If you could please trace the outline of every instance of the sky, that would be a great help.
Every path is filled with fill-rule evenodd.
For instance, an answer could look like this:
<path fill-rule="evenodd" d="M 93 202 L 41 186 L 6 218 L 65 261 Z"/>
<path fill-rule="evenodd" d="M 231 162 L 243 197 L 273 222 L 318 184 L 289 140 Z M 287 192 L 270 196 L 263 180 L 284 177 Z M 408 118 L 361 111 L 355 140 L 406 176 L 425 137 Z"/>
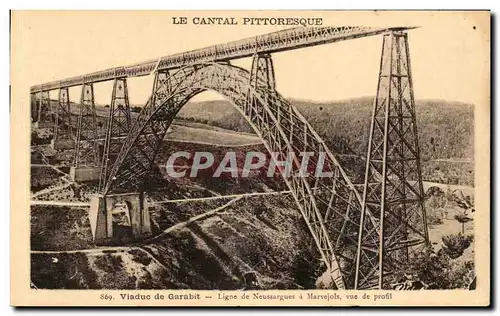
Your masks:
<path fill-rule="evenodd" d="M 87 11 L 77 12 L 30 12 L 14 13 L 13 21 L 20 27 L 21 40 L 17 50 L 13 47 L 13 53 L 21 53 L 28 86 L 118 66 L 127 65 L 176 53 L 279 30 L 287 27 L 255 26 L 217 26 L 173 25 L 172 16 L 188 16 L 188 22 L 195 16 L 248 16 L 246 12 L 205 12 L 188 14 L 184 11 L 126 12 Z M 489 76 L 489 23 L 485 23 L 484 15 L 446 12 L 428 12 L 399 14 L 379 12 L 291 12 L 265 13 L 269 16 L 303 16 L 322 17 L 325 25 L 348 25 L 389 26 L 412 25 L 421 27 L 409 32 L 409 39 L 415 98 L 442 99 L 473 104 L 479 102 Z M 375 36 L 273 54 L 277 89 L 284 97 L 320 101 L 327 101 L 375 95 L 381 50 L 382 36 Z M 153 76 L 130 79 L 128 83 L 130 102 L 134 104 L 144 104 L 149 96 L 153 82 Z M 96 102 L 102 104 L 110 103 L 112 82 L 95 84 Z M 208 92 L 200 95 L 197 100 L 222 98 L 216 92 Z M 70 99 L 77 102 L 80 97 L 80 87 L 70 88 Z M 251 59 L 236 60 L 233 64 L 250 69 Z M 253 11 L 253 15 L 265 16 L 263 12 Z M 51 98 L 57 98 L 57 91 L 52 91 Z"/>

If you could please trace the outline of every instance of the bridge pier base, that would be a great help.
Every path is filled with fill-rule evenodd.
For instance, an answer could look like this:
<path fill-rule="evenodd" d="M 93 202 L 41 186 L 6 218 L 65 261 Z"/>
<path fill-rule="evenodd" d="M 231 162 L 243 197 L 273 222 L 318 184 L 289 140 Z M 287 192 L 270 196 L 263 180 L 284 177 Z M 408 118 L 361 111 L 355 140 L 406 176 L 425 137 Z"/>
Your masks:
<path fill-rule="evenodd" d="M 67 150 L 74 149 L 75 147 L 75 141 L 71 139 L 62 140 L 60 139 L 52 139 L 50 145 L 52 149 L 57 150 Z"/>
<path fill-rule="evenodd" d="M 82 182 L 95 181 L 99 180 L 101 171 L 101 167 L 91 167 L 93 166 L 87 167 L 81 166 L 77 167 L 71 166 L 70 169 L 70 173 L 69 173 L 71 181 L 76 182 Z"/>
<path fill-rule="evenodd" d="M 117 212 L 113 209 L 117 203 L 123 203 L 127 206 L 120 212 L 126 212 L 126 217 L 130 222 L 130 232 L 129 239 L 139 239 L 152 235 L 148 206 L 143 193 L 133 193 L 110 195 L 95 195 L 91 197 L 91 205 L 89 215 L 94 243 L 98 245 L 115 244 L 120 241 L 119 235 L 115 230 L 117 225 L 113 225 L 113 215 Z"/>

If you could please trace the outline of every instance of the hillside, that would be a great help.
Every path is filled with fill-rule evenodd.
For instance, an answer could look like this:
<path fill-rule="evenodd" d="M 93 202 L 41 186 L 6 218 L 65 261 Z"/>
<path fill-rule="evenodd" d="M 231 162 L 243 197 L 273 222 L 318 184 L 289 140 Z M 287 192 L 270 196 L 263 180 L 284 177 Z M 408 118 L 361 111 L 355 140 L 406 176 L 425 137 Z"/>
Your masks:
<path fill-rule="evenodd" d="M 474 114 L 472 105 L 438 100 L 417 100 L 416 107 L 420 142 L 423 159 L 473 158 L 473 142 Z M 289 100 L 305 117 L 322 137 L 340 153 L 347 153 L 352 152 L 362 154 L 366 152 L 366 147 L 373 101 L 371 97 L 359 98 L 325 103 L 297 100 Z M 251 132 L 251 128 L 227 100 L 190 103 L 182 109 L 179 115 L 181 117 L 215 125 L 228 129 L 247 132 Z"/>
<path fill-rule="evenodd" d="M 473 159 L 474 110 L 472 105 L 468 104 L 441 100 L 417 100 L 416 107 L 422 160 L 464 159 Z M 290 100 L 336 153 L 365 155 L 369 129 L 373 98 L 369 97 L 351 99 L 324 103 L 301 100 Z M 179 117 L 196 122 L 200 122 L 236 131 L 254 133 L 246 121 L 234 108 L 229 101 L 223 100 L 214 101 L 191 102 L 179 112 Z M 97 106 L 98 115 L 105 116 L 107 109 L 101 106 Z M 72 111 L 78 113 L 77 105 L 72 103 Z"/>
<path fill-rule="evenodd" d="M 151 240 L 118 246 L 96 247 L 92 240 L 88 209 L 74 206 L 31 205 L 31 281 L 37 288 L 60 289 L 214 289 L 235 290 L 247 287 L 247 275 L 256 275 L 260 289 L 280 289 L 315 288 L 315 281 L 323 270 L 314 243 L 300 214 L 287 194 L 265 194 L 287 190 L 280 178 L 262 178 L 258 171 L 245 178 L 225 178 L 201 177 L 167 178 L 162 172 L 165 168 L 161 167 L 172 153 L 182 150 L 210 152 L 219 158 L 229 151 L 237 151 L 239 164 L 248 150 L 264 150 L 261 145 L 226 147 L 196 143 L 164 141 L 156 161 L 160 169 L 150 175 L 146 189 L 153 233 L 157 237 Z M 98 182 L 81 184 L 64 181 L 67 176 L 53 168 L 37 167 L 43 165 L 42 154 L 49 154 L 50 148 L 32 147 L 31 199 L 45 201 L 88 202 L 91 193 L 96 193 Z M 50 161 L 53 166 L 61 166 L 72 157 L 52 150 Z M 116 214 L 112 219 L 117 235 L 127 227 Z M 241 196 L 247 193 L 261 193 L 261 196 Z M 184 202 L 172 202 L 180 199 L 192 199 Z M 200 198 L 214 197 L 206 200 Z"/>
<path fill-rule="evenodd" d="M 126 238 L 127 222 L 123 216 L 113 216 L 113 227 L 123 244 L 98 247 L 93 244 L 87 208 L 81 206 L 53 205 L 32 205 L 30 214 L 31 228 L 31 276 L 32 288 L 47 289 L 211 289 L 231 290 L 256 288 L 261 289 L 312 289 L 324 286 L 317 282 L 324 268 L 305 223 L 280 178 L 268 178 L 255 171 L 247 178 L 212 178 L 209 171 L 199 177 L 169 178 L 162 171 L 167 158 L 174 152 L 182 150 L 190 152 L 210 152 L 219 158 L 229 151 L 236 151 L 239 166 L 246 151 L 264 151 L 262 144 L 232 147 L 165 140 L 155 161 L 159 169 L 148 177 L 146 190 L 154 238 L 130 244 Z M 97 189 L 97 183 L 80 184 L 68 182 L 66 165 L 73 155 L 56 152 L 42 146 L 32 147 L 31 164 L 31 199 L 41 201 L 86 202 Z M 431 284 L 432 288 L 466 288 L 474 275 L 473 246 L 463 254 L 452 248 L 453 262 L 446 251 L 439 250 L 436 256 L 423 258 L 411 266 L 425 283 Z M 434 247 L 446 250 L 462 240 L 452 235 L 460 232 L 461 226 L 453 217 L 458 206 L 447 202 L 444 194 L 427 203 L 427 210 L 433 214 L 435 220 L 430 227 L 430 237 Z M 473 221 L 464 228 L 468 236 L 473 232 Z M 219 131 L 229 138 L 235 138 L 234 133 Z M 446 211 L 436 208 L 429 204 L 444 205 Z M 44 165 L 45 153 L 51 166 Z M 257 285 L 248 284 L 255 278 Z M 201 124 L 192 124 L 201 130 Z M 452 188 L 443 187 L 442 192 Z"/>
<path fill-rule="evenodd" d="M 474 109 L 472 105 L 441 100 L 417 100 L 416 106 L 422 163 L 423 178 L 427 181 L 448 184 L 474 186 Z M 324 103 L 299 100 L 290 100 L 306 118 L 340 160 L 356 182 L 362 181 L 364 169 L 370 122 L 373 101 L 371 97 L 365 97 Z M 254 133 L 246 121 L 234 108 L 228 100 L 214 100 L 200 102 L 189 102 L 180 112 L 174 124 L 178 125 L 167 138 L 182 141 L 198 141 L 218 139 L 228 140 L 227 145 L 256 143 L 256 139 L 247 134 L 241 135 L 240 140 L 234 142 L 233 137 L 225 132 L 229 130 L 248 133 Z M 99 135 L 104 135 L 107 108 L 97 105 Z M 193 128 L 187 134 L 184 126 L 197 128 L 197 133 Z M 225 128 L 224 134 L 220 134 L 216 127 Z M 72 104 L 72 112 L 77 113 L 76 104 Z M 138 113 L 132 112 L 133 121 Z M 209 124 L 197 127 L 196 123 Z M 138 107 L 132 106 L 137 111 Z"/>
<path fill-rule="evenodd" d="M 472 105 L 440 100 L 417 100 L 416 105 L 418 129 L 423 166 L 424 178 L 429 181 L 453 184 L 460 184 L 473 185 L 474 177 L 473 173 L 474 131 L 474 110 Z M 369 97 L 359 98 L 325 103 L 297 100 L 290 100 L 305 117 L 333 151 L 338 154 L 352 154 L 362 157 L 366 155 L 373 99 Z M 236 131 L 251 132 L 251 128 L 246 121 L 233 107 L 228 100 L 197 102 L 190 103 L 181 110 L 179 116 L 184 119 L 205 123 Z"/>

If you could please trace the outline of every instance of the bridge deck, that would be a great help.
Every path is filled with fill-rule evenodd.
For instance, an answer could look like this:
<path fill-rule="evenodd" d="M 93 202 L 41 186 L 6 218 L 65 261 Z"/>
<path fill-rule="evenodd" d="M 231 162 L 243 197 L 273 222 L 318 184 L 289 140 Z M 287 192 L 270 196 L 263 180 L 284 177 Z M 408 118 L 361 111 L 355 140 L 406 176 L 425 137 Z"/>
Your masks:
<path fill-rule="evenodd" d="M 342 27 L 297 27 L 257 36 L 176 54 L 127 66 L 116 67 L 92 73 L 38 85 L 31 87 L 31 93 L 51 90 L 81 85 L 85 82 L 100 82 L 122 77 L 135 77 L 148 75 L 155 70 L 164 70 L 177 68 L 190 65 L 210 62 L 225 61 L 252 56 L 256 53 L 271 53 L 319 45 L 352 39 L 376 35 L 391 31 L 407 30 L 411 27 L 395 27 L 381 28 L 354 26 L 344 26 Z"/>

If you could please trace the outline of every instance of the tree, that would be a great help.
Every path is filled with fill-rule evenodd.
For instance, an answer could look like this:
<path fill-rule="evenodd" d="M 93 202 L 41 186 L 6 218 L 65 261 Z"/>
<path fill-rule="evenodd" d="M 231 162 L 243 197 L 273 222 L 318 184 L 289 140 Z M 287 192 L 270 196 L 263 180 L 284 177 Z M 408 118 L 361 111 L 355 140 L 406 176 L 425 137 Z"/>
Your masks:
<path fill-rule="evenodd" d="M 443 237 L 444 247 L 436 253 L 430 247 L 415 253 L 411 258 L 387 280 L 389 284 L 405 282 L 409 279 L 415 281 L 419 281 L 429 286 L 428 289 L 446 289 L 467 288 L 474 278 L 475 272 L 474 258 L 469 256 L 464 256 L 465 249 L 469 248 L 472 243 L 472 236 L 453 235 Z"/>
<path fill-rule="evenodd" d="M 470 246 L 474 239 L 472 235 L 465 236 L 461 234 L 452 234 L 441 237 L 444 245 L 443 250 L 450 258 L 455 259 L 461 256 L 468 247 Z"/>
<path fill-rule="evenodd" d="M 469 196 L 465 197 L 462 191 L 457 189 L 452 192 L 452 196 L 454 201 L 456 205 L 463 209 L 463 213 L 461 214 L 455 215 L 455 219 L 462 225 L 462 234 L 464 233 L 464 229 L 465 223 L 469 222 L 473 220 L 473 218 L 469 216 L 469 213 L 473 213 L 475 211 L 474 207 L 474 203 L 471 197 Z"/>

